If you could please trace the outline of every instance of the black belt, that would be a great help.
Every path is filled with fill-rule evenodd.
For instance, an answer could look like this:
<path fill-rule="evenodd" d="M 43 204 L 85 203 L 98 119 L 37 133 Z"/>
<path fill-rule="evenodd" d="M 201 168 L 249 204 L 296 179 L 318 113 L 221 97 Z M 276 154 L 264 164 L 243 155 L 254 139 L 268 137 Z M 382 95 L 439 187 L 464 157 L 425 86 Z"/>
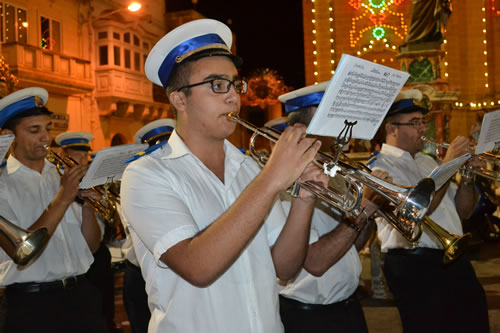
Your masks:
<path fill-rule="evenodd" d="M 387 253 L 389 255 L 410 255 L 425 256 L 423 255 L 432 256 L 443 256 L 444 254 L 444 250 L 440 249 L 428 248 L 422 247 L 418 247 L 413 249 L 409 249 L 397 248 L 389 249 Z"/>
<path fill-rule="evenodd" d="M 289 298 L 280 295 L 280 305 L 285 308 L 287 307 L 292 308 L 298 309 L 306 311 L 325 311 L 329 310 L 331 311 L 343 309 L 352 303 L 357 300 L 355 293 L 345 300 L 334 303 L 328 304 L 313 304 L 305 303 Z"/>
<path fill-rule="evenodd" d="M 87 277 L 83 274 L 77 276 L 65 278 L 65 279 L 47 282 L 36 283 L 36 282 L 19 283 L 15 283 L 6 287 L 6 294 L 17 293 L 33 293 L 49 291 L 58 290 L 69 289 L 77 287 L 80 282 L 87 278 Z"/>

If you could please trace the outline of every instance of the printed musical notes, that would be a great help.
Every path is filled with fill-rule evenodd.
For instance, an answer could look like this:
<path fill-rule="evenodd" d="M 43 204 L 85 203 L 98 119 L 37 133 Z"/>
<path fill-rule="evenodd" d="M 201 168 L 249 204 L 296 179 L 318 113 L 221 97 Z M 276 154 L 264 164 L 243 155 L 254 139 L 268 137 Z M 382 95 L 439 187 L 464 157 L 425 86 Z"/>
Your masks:
<path fill-rule="evenodd" d="M 484 116 L 483 120 L 480 134 L 476 148 L 475 154 L 480 154 L 491 151 L 497 149 L 500 145 L 500 110 L 488 113 Z"/>
<path fill-rule="evenodd" d="M 409 77 L 408 73 L 403 72 L 358 58 L 344 54 L 319 106 L 308 128 L 306 133 L 327 136 L 336 136 L 342 128 L 345 120 L 358 122 L 353 131 L 353 138 L 372 139 L 390 107 L 403 85 Z"/>

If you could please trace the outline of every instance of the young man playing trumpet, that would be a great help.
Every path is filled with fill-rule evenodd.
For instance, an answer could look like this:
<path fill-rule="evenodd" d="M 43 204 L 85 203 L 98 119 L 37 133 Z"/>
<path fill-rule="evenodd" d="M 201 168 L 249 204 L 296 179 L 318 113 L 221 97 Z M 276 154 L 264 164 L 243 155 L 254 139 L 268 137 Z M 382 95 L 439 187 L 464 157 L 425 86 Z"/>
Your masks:
<path fill-rule="evenodd" d="M 281 222 L 287 218 L 275 198 L 299 178 L 326 183 L 327 179 L 318 168 L 310 165 L 320 146 L 319 142 L 305 137 L 305 126 L 290 127 L 282 135 L 267 165 L 261 170 L 251 158 L 244 155 L 225 139 L 234 132 L 236 124 L 227 119 L 227 115 L 240 109 L 240 93 L 246 93 L 246 82 L 240 79 L 230 50 L 232 34 L 228 27 L 217 21 L 206 19 L 187 23 L 170 32 L 157 43 L 146 60 L 146 74 L 153 82 L 166 88 L 171 105 L 176 111 L 176 128 L 165 145 L 146 156 L 131 163 L 124 173 L 122 184 L 123 213 L 128 222 L 146 284 L 152 314 L 148 332 L 252 332 L 283 332 L 278 311 L 278 294 L 275 279 L 289 280 L 299 271 L 306 253 L 311 215 L 316 198 L 301 191 L 299 198 L 294 199 L 285 227 L 279 234 Z"/>
<path fill-rule="evenodd" d="M 60 178 L 55 167 L 45 159 L 47 152 L 45 148 L 50 144 L 51 113 L 44 105 L 48 98 L 47 90 L 40 88 L 27 88 L 11 94 L 0 100 L 0 125 L 3 134 L 15 134 L 15 139 L 12 145 L 12 152 L 0 177 L 0 215 L 24 229 L 33 230 L 42 227 L 48 228 L 49 239 L 39 257 L 34 259 L 32 263 L 23 267 L 16 266 L 5 251 L 0 251 L 0 285 L 6 288 L 5 293 L 7 300 L 7 314 L 4 328 L 6 332 L 106 332 L 100 309 L 100 300 L 96 290 L 85 278 L 85 274 L 93 260 L 90 247 L 99 242 L 100 230 L 94 219 L 89 219 L 83 222 L 81 216 L 85 214 L 94 214 L 91 207 L 86 205 L 82 207 L 74 203 L 75 197 L 89 195 L 78 191 L 78 186 L 86 171 L 86 166 L 77 166 L 69 170 Z M 0 240 L 3 250 L 11 246 L 2 235 Z"/>
<path fill-rule="evenodd" d="M 386 253 L 384 264 L 384 271 L 388 286 L 393 295 L 401 317 L 404 332 L 489 332 L 488 311 L 484 292 L 467 257 L 463 255 L 448 265 L 443 264 L 444 251 L 438 239 L 425 228 L 415 248 L 384 220 L 377 219 L 378 233 L 382 252 Z M 403 91 L 392 105 L 382 126 L 385 133 L 385 141 L 380 151 L 369 164 L 372 169 L 387 171 L 397 184 L 413 186 L 423 177 L 428 175 L 438 165 L 432 158 L 419 152 L 425 147 L 421 137 L 426 133 L 425 114 L 429 111 L 421 102 L 422 94 L 418 89 Z M 477 201 L 473 180 L 463 180 L 458 187 L 449 181 L 436 192 L 428 213 L 430 218 L 446 230 L 456 235 L 463 235 L 461 221 L 469 217 Z M 451 143 L 442 162 L 451 161 L 467 152 L 470 142 L 466 137 L 457 137 Z"/>
<path fill-rule="evenodd" d="M 379 208 L 374 193 L 365 187 L 361 208 L 365 211 L 356 217 L 348 218 L 340 211 L 322 201 L 317 201 L 312 218 L 310 243 L 303 268 L 295 279 L 280 286 L 280 312 L 286 333 L 331 332 L 361 333 L 368 332 L 367 326 L 361 305 L 355 294 L 361 273 L 361 265 L 358 253 L 375 230 L 375 223 L 369 217 Z M 297 123 L 308 126 L 314 115 L 328 85 L 328 81 L 299 89 L 280 96 L 279 100 L 283 103 L 289 126 Z M 347 189 L 345 182 L 340 176 L 331 179 L 331 185 L 341 192 Z M 280 197 L 286 210 L 290 209 L 290 196 L 283 192 Z M 328 150 L 334 138 L 323 137 L 323 147 Z M 375 176 L 388 180 L 386 172 L 374 172 Z"/>

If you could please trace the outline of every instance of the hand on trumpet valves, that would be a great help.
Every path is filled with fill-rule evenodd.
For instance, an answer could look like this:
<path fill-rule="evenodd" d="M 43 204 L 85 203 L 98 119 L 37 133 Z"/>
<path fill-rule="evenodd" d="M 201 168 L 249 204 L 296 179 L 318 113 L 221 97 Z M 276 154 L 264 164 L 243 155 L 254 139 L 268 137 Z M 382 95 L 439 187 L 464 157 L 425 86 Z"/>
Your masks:
<path fill-rule="evenodd" d="M 102 196 L 96 191 L 89 189 L 87 190 L 81 190 L 78 192 L 78 196 L 81 200 L 82 199 L 90 198 L 96 201 L 100 201 L 102 198 Z"/>
<path fill-rule="evenodd" d="M 362 206 L 364 206 L 367 214 L 370 215 L 388 202 L 388 199 L 382 196 L 377 192 L 373 190 L 367 186 L 363 186 L 363 197 Z M 371 174 L 378 178 L 390 182 L 394 182 L 387 172 L 380 170 L 374 170 Z"/>
<path fill-rule="evenodd" d="M 449 146 L 443 159 L 443 163 L 450 161 L 470 152 L 469 150 L 472 144 L 471 140 L 466 137 L 462 136 L 457 136 L 449 145 Z"/>
<path fill-rule="evenodd" d="M 290 187 L 304 171 L 310 162 L 315 158 L 316 154 L 321 146 L 321 143 L 315 139 L 305 137 L 306 126 L 299 124 L 293 126 L 289 126 L 280 136 L 267 163 L 262 171 L 263 174 L 269 175 L 269 179 L 277 185 L 279 190 L 284 190 Z"/>
<path fill-rule="evenodd" d="M 327 188 L 329 183 L 329 178 L 317 165 L 312 162 L 310 162 L 306 167 L 304 171 L 297 180 L 297 182 L 302 183 L 309 181 L 313 182 L 319 185 L 320 187 Z M 298 197 L 302 199 L 314 201 L 317 197 L 309 191 L 305 190 L 301 187 Z"/>
<path fill-rule="evenodd" d="M 78 193 L 79 189 L 79 185 L 81 180 L 87 171 L 88 167 L 84 166 L 76 166 L 66 170 L 65 174 L 61 178 L 61 182 L 59 190 L 58 195 L 60 195 L 63 201 L 69 204 L 73 202 Z"/>

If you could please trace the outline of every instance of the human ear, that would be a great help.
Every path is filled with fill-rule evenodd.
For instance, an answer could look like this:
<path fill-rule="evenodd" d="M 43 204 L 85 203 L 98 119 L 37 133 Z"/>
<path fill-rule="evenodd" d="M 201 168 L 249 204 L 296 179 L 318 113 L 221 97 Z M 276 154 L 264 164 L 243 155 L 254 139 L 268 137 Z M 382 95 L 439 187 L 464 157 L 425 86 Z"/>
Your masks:
<path fill-rule="evenodd" d="M 392 124 L 389 122 L 385 124 L 385 132 L 387 135 L 391 135 L 394 134 L 395 130 L 396 130 L 396 126 Z"/>
<path fill-rule="evenodd" d="M 185 93 L 177 91 L 173 91 L 169 96 L 169 100 L 171 104 L 176 110 L 181 112 L 185 110 L 186 106 L 186 98 Z"/>

